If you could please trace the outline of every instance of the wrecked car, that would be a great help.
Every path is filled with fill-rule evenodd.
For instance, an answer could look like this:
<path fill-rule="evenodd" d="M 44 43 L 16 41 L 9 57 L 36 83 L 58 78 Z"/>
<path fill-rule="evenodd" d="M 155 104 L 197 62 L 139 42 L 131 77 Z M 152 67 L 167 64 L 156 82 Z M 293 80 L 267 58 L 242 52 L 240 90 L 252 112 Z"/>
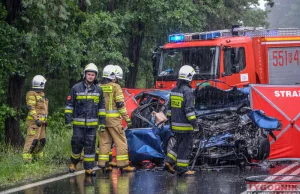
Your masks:
<path fill-rule="evenodd" d="M 267 159 L 270 153 L 270 147 L 269 138 L 275 138 L 273 131 L 281 129 L 281 124 L 277 119 L 266 116 L 262 111 L 256 110 L 251 110 L 248 98 L 249 94 L 247 90 L 234 88 L 225 91 L 209 85 L 203 86 L 201 83 L 195 90 L 196 101 L 195 102 L 196 114 L 200 129 L 199 133 L 194 134 L 194 139 L 190 140 L 194 142 L 193 150 L 190 156 L 191 165 L 220 165 L 225 163 L 232 162 L 240 166 L 244 166 L 254 160 L 263 160 Z M 137 163 L 144 160 L 149 160 L 158 163 L 162 163 L 168 150 L 175 144 L 175 139 L 167 121 L 163 124 L 157 125 L 152 112 L 161 112 L 166 115 L 169 99 L 170 91 L 156 90 L 148 90 L 135 95 L 136 102 L 138 102 L 137 108 L 132 111 L 132 116 L 133 128 L 126 130 L 126 134 L 129 148 L 130 162 Z"/>

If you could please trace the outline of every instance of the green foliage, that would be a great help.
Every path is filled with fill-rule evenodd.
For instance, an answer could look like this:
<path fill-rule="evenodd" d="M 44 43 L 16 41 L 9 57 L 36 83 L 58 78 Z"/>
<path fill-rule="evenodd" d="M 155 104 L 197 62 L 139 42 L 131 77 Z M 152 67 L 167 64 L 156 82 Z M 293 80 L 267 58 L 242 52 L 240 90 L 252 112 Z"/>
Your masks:
<path fill-rule="evenodd" d="M 67 171 L 67 166 L 69 163 L 69 157 L 71 153 L 71 147 L 70 143 L 72 131 L 64 127 L 64 119 L 63 114 L 59 112 L 55 112 L 49 119 L 49 124 L 46 131 L 46 137 L 47 141 L 46 145 L 44 149 L 44 157 L 30 164 L 24 164 L 22 157 L 22 148 L 15 148 L 7 146 L 2 143 L 0 145 L 0 164 L 1 162 L 0 171 L 0 187 L 11 185 L 17 182 L 19 183 L 23 181 L 31 181 L 39 179 L 46 175 L 51 175 L 63 171 Z M 22 122 L 22 129 L 24 133 L 26 130 L 25 122 Z"/>

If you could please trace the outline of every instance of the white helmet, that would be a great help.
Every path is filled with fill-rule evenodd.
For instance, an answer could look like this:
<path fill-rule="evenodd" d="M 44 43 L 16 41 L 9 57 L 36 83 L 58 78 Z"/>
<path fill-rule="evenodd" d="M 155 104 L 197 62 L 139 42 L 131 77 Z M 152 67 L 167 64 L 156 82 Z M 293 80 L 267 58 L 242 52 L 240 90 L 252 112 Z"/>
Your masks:
<path fill-rule="evenodd" d="M 44 89 L 46 81 L 46 80 L 43 76 L 39 75 L 36 75 L 32 80 L 32 88 L 37 89 Z"/>
<path fill-rule="evenodd" d="M 85 78 L 86 71 L 87 72 L 95 72 L 96 74 L 96 78 L 98 74 L 98 70 L 97 66 L 93 63 L 89 63 L 84 69 L 83 74 L 83 78 Z"/>
<path fill-rule="evenodd" d="M 105 66 L 103 70 L 103 76 L 101 77 L 107 78 L 111 80 L 116 79 L 117 71 L 118 73 L 116 66 L 110 64 L 110 65 Z"/>
<path fill-rule="evenodd" d="M 179 75 L 178 79 L 186 80 L 188 81 L 192 81 L 193 76 L 195 73 L 195 72 L 194 68 L 188 65 L 185 65 L 181 67 L 179 71 Z"/>
<path fill-rule="evenodd" d="M 122 79 L 123 77 L 123 72 L 122 68 L 118 65 L 115 65 L 116 69 L 117 69 L 116 76 L 118 79 Z"/>

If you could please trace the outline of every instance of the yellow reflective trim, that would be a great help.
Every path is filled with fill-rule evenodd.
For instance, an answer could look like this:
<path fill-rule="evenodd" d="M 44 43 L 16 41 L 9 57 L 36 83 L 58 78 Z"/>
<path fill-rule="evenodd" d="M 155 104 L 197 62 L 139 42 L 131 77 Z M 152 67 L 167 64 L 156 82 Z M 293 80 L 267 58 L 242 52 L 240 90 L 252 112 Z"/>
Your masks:
<path fill-rule="evenodd" d="M 80 154 L 79 156 L 76 156 L 72 154 L 71 157 L 75 159 L 79 159 L 80 158 Z"/>
<path fill-rule="evenodd" d="M 109 102 L 109 110 L 113 110 L 112 109 L 113 95 L 113 93 L 110 93 Z"/>
<path fill-rule="evenodd" d="M 127 111 L 127 110 L 124 106 L 124 108 L 118 110 L 120 114 L 121 113 L 122 115 L 122 113 L 126 113 Z"/>
<path fill-rule="evenodd" d="M 120 113 L 108 113 L 107 112 L 106 117 L 119 117 L 120 115 Z"/>
<path fill-rule="evenodd" d="M 100 127 L 105 127 L 105 125 L 103 124 L 99 124 Z"/>
<path fill-rule="evenodd" d="M 99 155 L 98 157 L 98 161 L 99 160 L 109 161 L 109 155 Z"/>
<path fill-rule="evenodd" d="M 300 40 L 300 38 L 298 37 L 282 37 L 278 38 L 272 37 L 266 37 L 261 39 L 263 40 L 261 41 L 295 41 Z"/>
<path fill-rule="evenodd" d="M 99 100 L 99 96 L 87 96 L 87 100 L 94 100 L 95 103 L 99 103 L 100 99 Z"/>
<path fill-rule="evenodd" d="M 37 114 L 36 110 L 30 110 L 29 113 L 29 115 Z"/>
<path fill-rule="evenodd" d="M 76 99 L 79 100 L 86 99 L 86 96 L 76 96 Z"/>
<path fill-rule="evenodd" d="M 29 96 L 28 98 L 32 100 L 35 100 L 35 96 Z"/>
<path fill-rule="evenodd" d="M 67 109 L 65 109 L 64 113 L 73 113 L 73 110 Z"/>
<path fill-rule="evenodd" d="M 106 112 L 100 112 L 99 111 L 98 116 L 106 116 Z"/>
<path fill-rule="evenodd" d="M 111 86 L 103 85 L 99 86 L 101 87 L 104 93 L 109 93 L 113 92 L 113 87 Z"/>
<path fill-rule="evenodd" d="M 112 152 L 109 152 L 109 155 L 112 155 Z"/>
<path fill-rule="evenodd" d="M 73 121 L 71 122 L 75 125 L 85 125 L 85 122 L 79 121 Z"/>
<path fill-rule="evenodd" d="M 167 156 L 171 158 L 172 158 L 175 162 L 177 159 L 175 156 L 168 152 L 167 155 Z"/>
<path fill-rule="evenodd" d="M 32 154 L 22 154 L 22 157 L 25 159 L 32 159 Z"/>
<path fill-rule="evenodd" d="M 177 162 L 177 166 L 184 167 L 186 167 L 190 164 L 187 163 L 183 163 Z"/>
<path fill-rule="evenodd" d="M 39 100 L 43 98 L 43 96 L 36 96 L 37 100 Z"/>
<path fill-rule="evenodd" d="M 183 97 L 179 96 L 171 96 L 171 100 L 178 100 L 183 101 Z"/>
<path fill-rule="evenodd" d="M 37 134 L 36 133 L 36 130 L 30 130 L 30 134 L 33 135 Z"/>
<path fill-rule="evenodd" d="M 116 157 L 117 161 L 128 160 L 128 155 L 117 155 Z"/>
<path fill-rule="evenodd" d="M 175 130 L 180 130 L 187 131 L 191 130 L 192 132 L 193 128 L 192 126 L 172 126 L 172 129 Z"/>
<path fill-rule="evenodd" d="M 27 118 L 29 120 L 34 120 L 32 116 L 28 115 Z M 45 118 L 37 118 L 41 121 L 45 121 L 47 119 Z"/>
<path fill-rule="evenodd" d="M 95 158 L 84 158 L 84 161 L 87 162 L 94 162 L 95 160 Z"/>
<path fill-rule="evenodd" d="M 97 126 L 98 124 L 98 122 L 87 122 L 86 125 L 89 126 Z"/>
<path fill-rule="evenodd" d="M 171 112 L 167 112 L 167 116 L 171 116 Z"/>
<path fill-rule="evenodd" d="M 94 100 L 95 103 L 99 103 L 100 99 L 99 100 L 99 96 L 76 96 L 76 99 L 79 100 Z"/>
<path fill-rule="evenodd" d="M 36 104 L 36 101 L 34 100 L 30 100 L 26 103 L 29 104 Z"/>
<path fill-rule="evenodd" d="M 123 93 L 122 95 L 120 95 L 116 96 L 116 100 L 124 99 Z"/>
<path fill-rule="evenodd" d="M 195 115 L 191 115 L 193 116 L 189 116 L 188 119 L 190 121 L 197 118 L 196 117 Z"/>

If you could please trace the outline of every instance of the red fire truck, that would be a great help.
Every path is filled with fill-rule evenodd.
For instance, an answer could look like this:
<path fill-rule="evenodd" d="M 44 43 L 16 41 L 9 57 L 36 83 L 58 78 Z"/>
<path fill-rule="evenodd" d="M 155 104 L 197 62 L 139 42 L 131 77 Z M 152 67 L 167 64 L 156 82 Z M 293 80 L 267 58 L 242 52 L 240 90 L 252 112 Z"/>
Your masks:
<path fill-rule="evenodd" d="M 293 28 L 277 29 L 268 29 L 248 27 L 236 27 L 229 30 L 223 30 L 207 32 L 201 32 L 181 34 L 174 34 L 169 36 L 169 42 L 163 46 L 156 49 L 153 56 L 153 73 L 156 81 L 155 88 L 160 89 L 168 89 L 172 88 L 176 85 L 176 81 L 180 67 L 184 65 L 189 65 L 193 66 L 196 72 L 191 85 L 195 88 L 197 84 L 203 82 L 203 80 L 220 80 L 220 82 L 207 82 L 222 89 L 226 89 L 230 86 L 243 87 L 253 83 L 266 84 L 295 84 L 300 83 L 300 29 Z M 228 85 L 221 83 L 225 81 Z"/>

